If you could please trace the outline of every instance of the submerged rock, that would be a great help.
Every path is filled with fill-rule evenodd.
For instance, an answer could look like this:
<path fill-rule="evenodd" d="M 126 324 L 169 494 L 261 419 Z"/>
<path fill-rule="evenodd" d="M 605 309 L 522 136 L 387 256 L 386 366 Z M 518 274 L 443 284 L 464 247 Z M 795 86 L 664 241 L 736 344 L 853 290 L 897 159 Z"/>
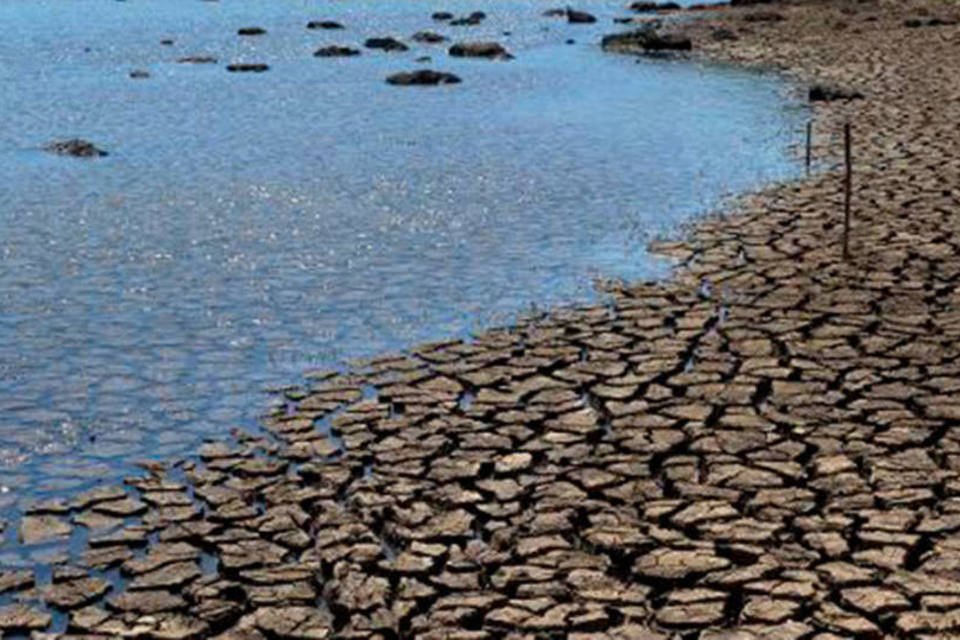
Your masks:
<path fill-rule="evenodd" d="M 814 102 L 824 102 L 842 100 L 848 100 L 863 99 L 864 95 L 860 91 L 834 86 L 821 84 L 817 84 L 810 87 L 808 94 L 809 101 Z"/>
<path fill-rule="evenodd" d="M 251 72 L 258 73 L 267 71 L 269 69 L 269 65 L 262 63 L 234 63 L 236 64 L 231 64 L 226 67 L 228 72 Z"/>
<path fill-rule="evenodd" d="M 453 19 L 454 15 L 451 13 L 443 11 L 437 11 L 439 12 L 434 12 L 431 16 L 432 19 L 436 21 L 448 21 Z"/>
<path fill-rule="evenodd" d="M 238 29 L 237 34 L 241 36 L 253 36 L 262 35 L 266 34 L 266 30 L 262 28 L 258 27 L 246 27 Z"/>
<path fill-rule="evenodd" d="M 330 45 L 332 46 L 323 47 L 314 52 L 314 57 L 347 57 L 360 55 L 360 50 L 349 47 L 336 45 Z"/>
<path fill-rule="evenodd" d="M 133 79 L 143 79 L 150 78 L 150 73 L 145 70 L 141 70 L 137 69 L 139 70 L 134 70 L 129 73 L 129 77 Z"/>
<path fill-rule="evenodd" d="M 90 158 L 108 156 L 107 152 L 96 147 L 93 143 L 80 139 L 68 139 L 70 140 L 56 141 L 47 144 L 44 148 L 48 151 L 60 155 L 64 155 L 76 157 Z M 49 529 L 48 524 L 44 524 L 42 528 Z"/>
<path fill-rule="evenodd" d="M 216 57 L 207 55 L 195 55 L 193 56 L 188 56 L 177 59 L 177 62 L 183 64 L 215 64 L 219 61 Z"/>
<path fill-rule="evenodd" d="M 604 36 L 601 45 L 604 50 L 634 53 L 641 52 L 654 52 L 687 51 L 692 50 L 692 42 L 690 38 L 681 34 L 662 33 L 653 28 L 646 27 L 635 31 Z"/>
<path fill-rule="evenodd" d="M 513 57 L 501 44 L 494 42 L 465 42 L 455 44 L 449 48 L 449 55 L 456 57 L 480 57 L 490 59 L 513 59 Z"/>
<path fill-rule="evenodd" d="M 424 86 L 433 86 L 443 84 L 453 84 L 460 83 L 461 79 L 457 76 L 451 73 L 434 71 L 429 69 L 423 69 L 411 72 L 402 72 L 394 74 L 388 77 L 386 81 L 390 84 L 394 85 L 407 86 L 419 85 Z"/>
<path fill-rule="evenodd" d="M 407 51 L 409 47 L 395 38 L 389 37 L 378 37 L 376 38 L 370 38 L 365 41 L 364 46 L 371 49 L 380 49 L 386 51 Z"/>
<path fill-rule="evenodd" d="M 319 29 L 330 30 L 334 30 L 345 29 L 342 24 L 335 21 L 325 21 L 310 21 L 305 28 L 313 30 Z"/>
<path fill-rule="evenodd" d="M 596 23 L 596 17 L 589 13 L 582 11 L 570 9 L 567 9 L 566 14 L 568 22 L 572 24 L 581 24 Z"/>

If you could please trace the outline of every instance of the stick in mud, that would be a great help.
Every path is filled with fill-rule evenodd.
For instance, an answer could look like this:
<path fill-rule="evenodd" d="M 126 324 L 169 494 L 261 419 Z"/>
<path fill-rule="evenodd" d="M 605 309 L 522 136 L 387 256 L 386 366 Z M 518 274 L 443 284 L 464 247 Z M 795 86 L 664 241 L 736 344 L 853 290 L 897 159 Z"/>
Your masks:
<path fill-rule="evenodd" d="M 843 256 L 844 260 L 849 260 L 849 240 L 851 211 L 851 202 L 852 168 L 851 147 L 851 125 L 847 122 L 844 127 L 845 163 L 844 194 L 844 218 L 843 241 Z"/>
<path fill-rule="evenodd" d="M 805 160 L 806 174 L 809 178 L 810 173 L 811 163 L 812 128 L 812 121 L 808 121 L 806 128 L 806 151 Z"/>

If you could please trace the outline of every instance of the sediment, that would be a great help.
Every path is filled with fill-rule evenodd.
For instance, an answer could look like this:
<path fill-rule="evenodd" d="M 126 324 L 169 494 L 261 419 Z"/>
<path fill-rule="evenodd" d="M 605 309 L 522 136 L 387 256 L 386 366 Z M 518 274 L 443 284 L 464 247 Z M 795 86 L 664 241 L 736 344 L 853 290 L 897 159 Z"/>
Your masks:
<path fill-rule="evenodd" d="M 685 26 L 701 56 L 783 70 L 801 85 L 823 82 L 863 93 L 863 99 L 816 103 L 816 156 L 826 171 L 743 198 L 734 214 L 699 223 L 684 241 L 659 246 L 680 261 L 676 276 L 667 282 L 612 285 L 610 304 L 560 311 L 462 342 L 434 344 L 372 361 L 350 373 L 316 377 L 308 388 L 287 391 L 288 406 L 264 422 L 268 432 L 205 445 L 194 460 L 154 466 L 143 476 L 63 502 L 39 505 L 18 525 L 27 540 L 75 536 L 77 551 L 45 577 L 23 570 L 0 573 L 0 591 L 14 603 L 0 608 L 0 629 L 48 630 L 52 612 L 67 620 L 63 637 L 238 638 L 638 638 L 719 639 L 954 638 L 960 634 L 960 240 L 956 236 L 960 214 L 960 33 L 947 2 L 841 1 L 770 5 L 783 19 L 747 19 L 751 6 L 727 9 Z M 853 221 L 848 261 L 841 255 L 842 203 L 839 132 L 852 122 L 854 146 Z"/>

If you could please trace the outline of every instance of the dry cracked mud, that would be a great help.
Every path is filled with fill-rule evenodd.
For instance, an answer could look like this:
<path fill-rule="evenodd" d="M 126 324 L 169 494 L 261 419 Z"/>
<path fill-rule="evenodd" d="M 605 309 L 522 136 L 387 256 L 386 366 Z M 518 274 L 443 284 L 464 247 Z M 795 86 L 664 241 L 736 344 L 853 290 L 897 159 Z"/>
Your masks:
<path fill-rule="evenodd" d="M 38 505 L 17 525 L 25 542 L 69 538 L 72 552 L 53 559 L 49 571 L 11 570 L 0 573 L 0 630 L 50 638 L 554 638 L 721 639 L 960 638 L 960 225 L 960 33 L 947 2 L 833 1 L 778 6 L 782 21 L 745 20 L 751 7 L 729 9 L 687 27 L 704 57 L 784 68 L 800 83 L 831 82 L 861 91 L 864 99 L 816 106 L 817 158 L 835 165 L 842 122 L 853 122 L 855 170 L 852 260 L 840 259 L 841 174 L 833 169 L 744 198 L 735 214 L 702 222 L 684 241 L 660 246 L 680 261 L 676 277 L 664 283 L 613 285 L 607 305 L 563 310 L 464 342 L 438 343 L 366 363 L 350 373 L 316 377 L 308 388 L 288 390 L 288 407 L 265 420 L 266 432 L 205 445 L 194 459 L 153 466 L 142 476 L 64 501 Z M 736 33 L 739 39 L 709 37 L 717 27 Z"/>

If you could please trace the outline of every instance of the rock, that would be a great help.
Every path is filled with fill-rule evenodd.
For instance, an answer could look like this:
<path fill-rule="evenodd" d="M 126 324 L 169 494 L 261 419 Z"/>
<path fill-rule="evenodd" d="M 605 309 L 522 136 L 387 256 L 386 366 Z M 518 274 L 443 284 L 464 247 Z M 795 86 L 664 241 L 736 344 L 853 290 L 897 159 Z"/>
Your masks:
<path fill-rule="evenodd" d="M 170 39 L 162 39 L 160 42 L 161 45 L 166 46 L 171 46 L 174 44 L 174 40 Z"/>
<path fill-rule="evenodd" d="M 828 85 L 818 84 L 810 87 L 808 94 L 809 101 L 814 102 L 823 102 L 841 100 L 848 100 L 863 99 L 864 95 L 859 91 Z"/>
<path fill-rule="evenodd" d="M 604 50 L 633 53 L 643 52 L 692 51 L 692 42 L 689 37 L 680 34 L 662 33 L 652 28 L 643 28 L 635 31 L 604 36 L 601 45 Z"/>
<path fill-rule="evenodd" d="M 596 22 L 596 17 L 589 13 L 582 11 L 571 9 L 567 9 L 566 14 L 568 23 L 575 24 L 587 24 Z"/>
<path fill-rule="evenodd" d="M 450 55 L 456 57 L 480 57 L 490 59 L 512 59 L 513 57 L 503 46 L 495 42 L 468 42 L 454 44 L 449 50 Z"/>
<path fill-rule="evenodd" d="M 266 30 L 262 28 L 258 27 L 246 27 L 238 29 L 237 34 L 241 36 L 255 36 L 262 35 L 266 34 Z"/>
<path fill-rule="evenodd" d="M 475 11 L 467 16 L 455 19 L 449 23 L 453 26 L 474 26 L 478 25 L 486 18 L 486 14 L 481 11 Z"/>
<path fill-rule="evenodd" d="M 143 79 L 150 78 L 150 73 L 145 70 L 134 70 L 129 73 L 129 77 L 133 79 Z"/>
<path fill-rule="evenodd" d="M 193 56 L 188 56 L 177 59 L 177 63 L 184 64 L 216 64 L 218 61 L 217 57 L 205 55 L 195 55 Z"/>
<path fill-rule="evenodd" d="M 21 604 L 14 604 L 0 607 L 0 630 L 5 632 L 23 630 L 42 630 L 49 626 L 52 619 L 50 615 L 36 610 Z"/>
<path fill-rule="evenodd" d="M 413 41 L 431 44 L 440 43 L 446 41 L 446 37 L 436 33 L 428 31 L 421 31 L 414 34 L 412 37 Z"/>
<path fill-rule="evenodd" d="M 660 11 L 669 11 L 681 9 L 681 6 L 675 2 L 667 2 L 663 3 L 644 1 L 637 1 L 639 2 L 634 2 L 628 7 L 633 11 L 640 13 L 646 13 Z"/>
<path fill-rule="evenodd" d="M 70 139 L 62 141 L 55 141 L 45 146 L 45 150 L 60 155 L 66 155 L 75 157 L 90 158 L 108 156 L 107 152 L 96 147 L 93 143 L 80 139 Z"/>
<path fill-rule="evenodd" d="M 310 21 L 306 26 L 307 29 L 315 30 L 319 29 L 328 30 L 334 30 L 345 29 L 342 24 L 335 21 L 324 20 L 322 21 Z"/>
<path fill-rule="evenodd" d="M 424 69 L 411 72 L 402 72 L 391 75 L 386 80 L 389 84 L 403 86 L 421 85 L 422 86 L 431 86 L 443 84 L 453 84 L 460 83 L 461 79 L 457 76 L 453 74 L 445 72 L 440 72 L 428 69 Z"/>
<path fill-rule="evenodd" d="M 432 19 L 436 21 L 448 21 L 453 19 L 454 15 L 451 13 L 443 11 L 437 11 L 439 12 L 434 12 L 431 16 Z"/>
<path fill-rule="evenodd" d="M 269 69 L 269 65 L 262 63 L 235 63 L 227 66 L 226 69 L 230 72 L 248 72 L 259 73 L 267 71 Z"/>
<path fill-rule="evenodd" d="M 331 45 L 332 46 L 323 47 L 314 52 L 314 57 L 347 57 L 360 55 L 361 52 L 357 49 L 345 46 Z"/>
<path fill-rule="evenodd" d="M 370 38 L 365 41 L 364 46 L 371 49 L 379 49 L 390 52 L 395 51 L 406 51 L 410 48 L 403 43 L 391 37 L 378 37 L 374 38 Z"/>

